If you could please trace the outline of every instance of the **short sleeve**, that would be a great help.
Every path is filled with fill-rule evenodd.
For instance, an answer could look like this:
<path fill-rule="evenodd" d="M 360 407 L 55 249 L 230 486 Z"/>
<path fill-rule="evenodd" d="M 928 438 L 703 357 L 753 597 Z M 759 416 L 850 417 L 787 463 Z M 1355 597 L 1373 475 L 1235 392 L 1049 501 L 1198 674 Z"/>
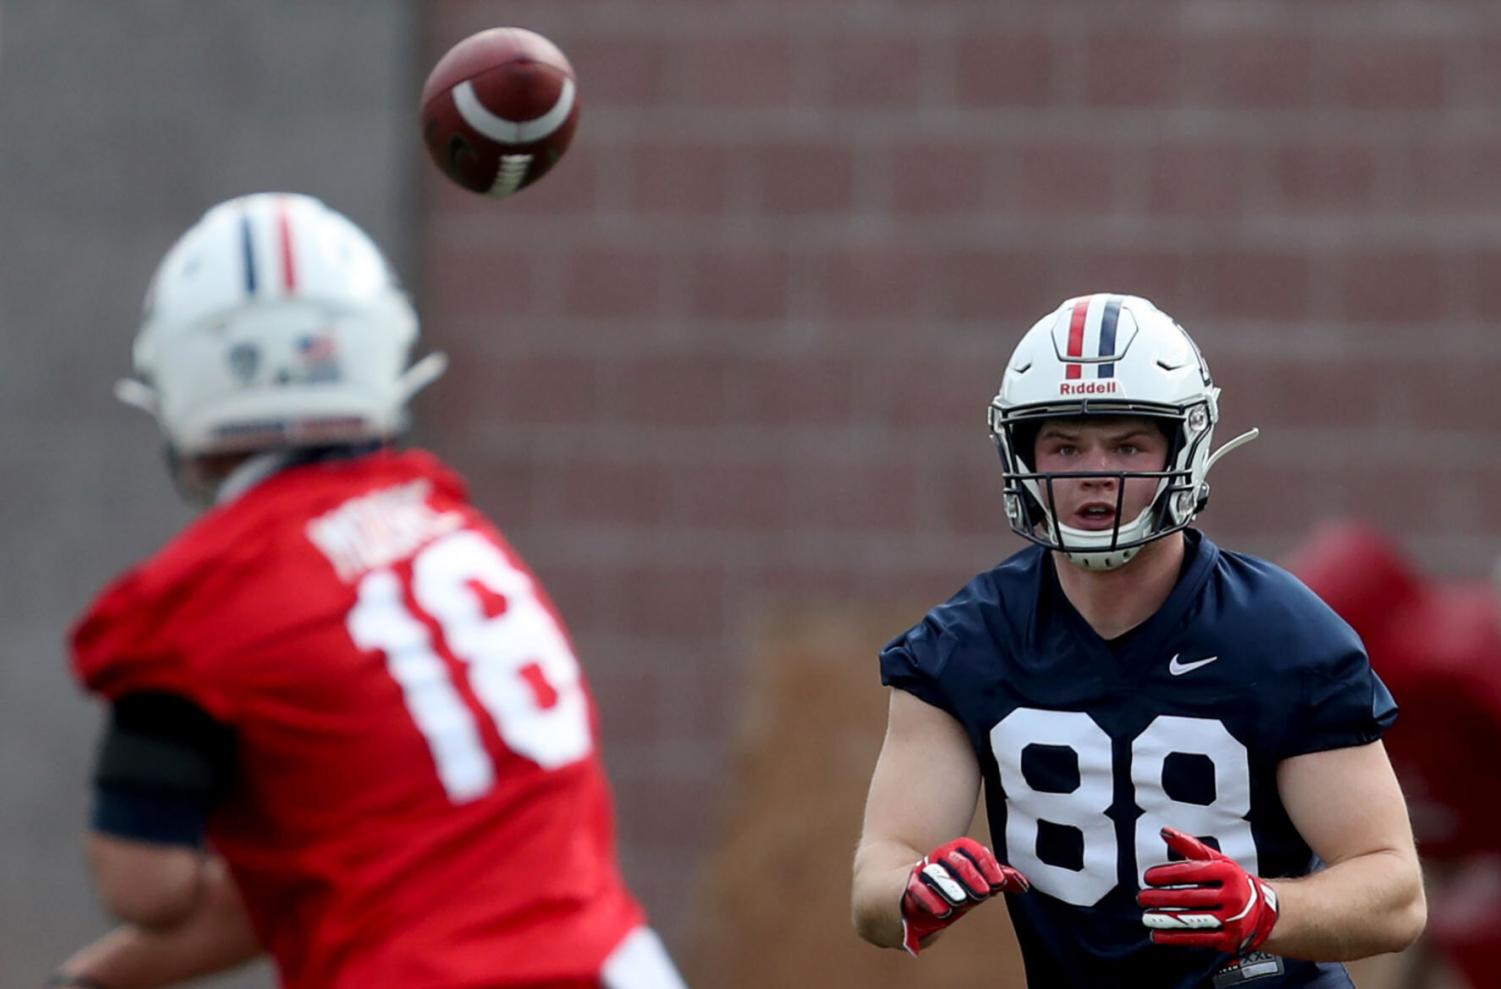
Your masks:
<path fill-rule="evenodd" d="M 940 633 L 930 616 L 887 644 L 879 655 L 881 680 L 884 685 L 903 690 L 932 705 L 945 709 L 949 707 L 941 682 L 943 662 L 939 646 Z"/>
<path fill-rule="evenodd" d="M 181 610 L 186 595 L 176 586 L 157 587 L 149 574 L 132 571 L 107 588 L 72 628 L 70 640 L 74 675 L 88 691 L 113 702 L 123 695 L 141 692 L 166 692 L 187 698 L 218 719 L 228 720 L 232 707 L 227 698 L 196 669 L 183 642 Z"/>
<path fill-rule="evenodd" d="M 1398 711 L 1394 698 L 1372 668 L 1364 650 L 1357 642 L 1347 645 L 1327 661 L 1313 664 L 1306 674 L 1304 702 L 1293 732 L 1288 737 L 1284 757 L 1366 744 L 1378 740 L 1395 722 Z"/>

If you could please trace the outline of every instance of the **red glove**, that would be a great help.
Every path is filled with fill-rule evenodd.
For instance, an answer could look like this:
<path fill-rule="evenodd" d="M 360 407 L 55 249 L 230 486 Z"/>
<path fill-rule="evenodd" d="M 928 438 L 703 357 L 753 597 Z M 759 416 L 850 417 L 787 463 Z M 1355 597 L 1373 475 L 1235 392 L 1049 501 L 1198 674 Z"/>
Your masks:
<path fill-rule="evenodd" d="M 1263 880 L 1250 874 L 1234 860 L 1193 837 L 1169 827 L 1160 831 L 1169 848 L 1187 858 L 1183 861 L 1154 866 L 1146 871 L 1144 878 L 1149 887 L 1138 894 L 1138 904 L 1146 908 L 1142 922 L 1151 929 L 1152 943 L 1210 948 L 1238 956 L 1258 948 L 1271 933 L 1278 919 L 1277 893 Z"/>
<path fill-rule="evenodd" d="M 998 863 L 990 849 L 967 837 L 962 837 L 940 846 L 914 865 L 901 900 L 901 913 L 903 925 L 903 947 L 914 956 L 919 955 L 921 940 L 955 922 L 976 905 L 999 892 L 1020 892 L 1029 889 L 1029 881 L 1017 870 Z"/>

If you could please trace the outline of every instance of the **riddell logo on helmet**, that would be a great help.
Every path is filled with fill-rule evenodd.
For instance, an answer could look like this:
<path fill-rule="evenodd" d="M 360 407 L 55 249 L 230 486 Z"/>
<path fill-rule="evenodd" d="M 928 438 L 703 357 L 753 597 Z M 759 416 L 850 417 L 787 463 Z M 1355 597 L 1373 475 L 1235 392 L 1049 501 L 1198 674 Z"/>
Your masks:
<path fill-rule="evenodd" d="M 1071 382 L 1066 381 L 1059 384 L 1059 395 L 1086 395 L 1113 394 L 1118 391 L 1117 381 L 1113 379 Z"/>

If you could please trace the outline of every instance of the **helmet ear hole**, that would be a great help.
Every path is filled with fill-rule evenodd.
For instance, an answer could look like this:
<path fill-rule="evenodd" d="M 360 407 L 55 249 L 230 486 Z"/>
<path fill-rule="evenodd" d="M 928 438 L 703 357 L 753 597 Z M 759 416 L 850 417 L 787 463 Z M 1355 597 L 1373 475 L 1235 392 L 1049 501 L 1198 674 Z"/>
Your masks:
<path fill-rule="evenodd" d="M 1021 524 L 1023 520 L 1023 513 L 1020 496 L 1013 492 L 1007 492 L 1003 495 L 1006 517 L 1014 525 Z"/>

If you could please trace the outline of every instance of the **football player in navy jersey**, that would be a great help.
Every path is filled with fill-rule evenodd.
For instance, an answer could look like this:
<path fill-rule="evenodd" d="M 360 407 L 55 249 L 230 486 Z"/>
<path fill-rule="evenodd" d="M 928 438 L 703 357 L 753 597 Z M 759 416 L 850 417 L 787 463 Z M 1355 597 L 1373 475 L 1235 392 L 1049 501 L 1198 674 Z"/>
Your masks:
<path fill-rule="evenodd" d="M 1034 544 L 980 575 L 883 649 L 881 679 L 892 688 L 886 739 L 872 779 L 853 881 L 854 924 L 868 941 L 917 953 L 969 909 L 1004 892 L 1032 987 L 1350 987 L 1341 961 L 1405 948 L 1422 930 L 1427 912 L 1406 807 L 1380 740 L 1397 709 L 1352 630 L 1294 577 L 1262 560 L 1221 549 L 1189 525 L 1208 500 L 1207 471 L 1219 456 L 1256 435 L 1253 431 L 1210 453 L 1219 392 L 1197 347 L 1174 320 L 1140 297 L 1099 294 L 1069 300 L 1032 327 L 1017 347 L 990 410 L 990 427 L 1004 467 L 1004 507 L 1012 529 Z M 966 836 L 982 779 L 994 851 Z"/>

